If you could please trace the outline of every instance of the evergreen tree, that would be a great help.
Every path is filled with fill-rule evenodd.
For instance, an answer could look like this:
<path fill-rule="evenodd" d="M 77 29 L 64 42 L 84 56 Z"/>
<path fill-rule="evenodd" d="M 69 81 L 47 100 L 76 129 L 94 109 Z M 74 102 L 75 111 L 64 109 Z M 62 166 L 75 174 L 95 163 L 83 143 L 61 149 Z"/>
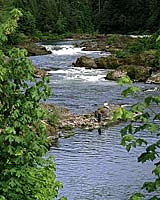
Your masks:
<path fill-rule="evenodd" d="M 34 36 L 34 35 L 36 32 L 36 21 L 34 17 L 31 13 L 30 11 L 22 11 L 23 15 L 20 19 L 18 23 L 19 24 L 18 31 L 18 32 L 23 33 L 26 35 Z"/>
<path fill-rule="evenodd" d="M 13 8 L 12 0 L 7 0 L 3 1 L 5 0 L 0 0 L 0 23 L 2 23 L 7 19 L 8 15 L 8 14 Z"/>
<path fill-rule="evenodd" d="M 48 32 L 53 31 L 55 26 L 58 19 L 57 5 L 55 1 L 56 0 L 41 0 L 39 3 L 39 13 L 37 19 L 37 25 L 39 29 L 43 32 Z"/>

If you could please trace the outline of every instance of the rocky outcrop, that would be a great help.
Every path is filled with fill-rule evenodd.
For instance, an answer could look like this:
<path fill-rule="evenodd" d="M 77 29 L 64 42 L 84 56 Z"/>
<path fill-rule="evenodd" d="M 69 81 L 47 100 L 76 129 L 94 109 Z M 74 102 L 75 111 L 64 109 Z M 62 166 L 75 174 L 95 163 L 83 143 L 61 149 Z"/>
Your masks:
<path fill-rule="evenodd" d="M 83 50 L 90 51 L 104 51 L 115 52 L 115 51 L 126 47 L 126 45 L 134 39 L 128 36 L 117 34 L 108 34 L 106 35 L 99 35 L 96 37 L 89 37 L 93 39 L 91 40 L 82 42 L 80 45 L 80 47 L 83 47 Z"/>
<path fill-rule="evenodd" d="M 78 67 L 94 68 L 101 69 L 115 69 L 120 66 L 123 62 L 123 60 L 121 59 L 119 59 L 114 56 L 103 57 L 97 58 L 94 59 L 86 56 L 81 56 L 81 57 L 77 59 L 75 63 L 73 63 L 73 66 Z"/>
<path fill-rule="evenodd" d="M 116 80 L 123 77 L 127 75 L 128 76 L 129 76 L 131 80 L 136 81 L 146 81 L 148 77 L 150 77 L 151 73 L 150 75 L 150 68 L 144 67 L 145 66 L 131 65 L 124 65 L 119 67 L 114 71 L 110 72 L 109 72 L 106 77 L 106 79 L 112 80 Z"/>
<path fill-rule="evenodd" d="M 80 67 L 93 68 L 97 68 L 97 66 L 94 60 L 95 59 L 90 58 L 86 56 L 81 56 L 81 57 L 77 59 L 75 63 L 72 64 L 76 67 Z"/>
<path fill-rule="evenodd" d="M 59 130 L 65 130 L 65 127 L 76 128 L 80 128 L 88 130 L 95 129 L 103 126 L 107 126 L 111 121 L 112 120 L 113 112 L 114 112 L 116 108 L 120 107 L 119 105 L 109 104 L 105 107 L 102 107 L 97 109 L 95 112 L 89 113 L 87 114 L 75 115 L 69 112 L 62 116 L 60 120 L 60 123 Z M 96 112 L 100 113 L 101 117 L 101 121 L 99 123 L 97 118 L 95 115 Z"/>
<path fill-rule="evenodd" d="M 36 67 L 34 69 L 34 77 L 36 78 L 40 78 L 44 76 L 48 76 L 48 72 L 46 70 L 40 69 Z"/>
<path fill-rule="evenodd" d="M 105 57 L 96 58 L 95 61 L 95 62 L 97 66 L 97 68 L 102 69 L 100 68 L 105 69 L 115 69 L 120 66 L 122 61 L 114 56 L 112 54 L 111 56 Z"/>
<path fill-rule="evenodd" d="M 71 113 L 68 109 L 59 107 L 54 105 L 46 104 L 42 104 L 41 106 L 46 109 L 48 113 L 46 119 L 43 120 L 43 122 L 46 126 L 48 130 L 48 138 L 51 140 L 61 137 L 61 136 L 66 137 L 71 134 L 72 130 L 75 128 L 79 128 L 87 130 L 91 130 L 110 125 L 112 123 L 112 119 L 113 113 L 114 112 L 116 108 L 121 107 L 118 105 L 110 104 L 106 103 L 108 104 L 103 107 L 99 108 L 94 112 L 85 114 L 77 115 Z M 96 113 L 100 113 L 100 122 L 98 119 Z M 57 118 L 53 119 L 55 115 L 56 117 Z M 58 118 L 58 121 L 54 121 L 57 120 Z"/>
<path fill-rule="evenodd" d="M 106 57 L 101 57 L 93 59 L 86 56 L 82 56 L 76 60 L 78 61 L 72 64 L 77 67 L 85 67 L 101 69 L 116 69 L 121 66 L 124 65 L 132 65 L 143 66 L 147 66 L 149 65 L 145 64 L 149 62 L 149 58 L 148 61 L 146 60 L 147 58 L 134 54 L 136 55 L 129 55 L 124 58 L 119 58 L 115 55 L 110 55 Z"/>
<path fill-rule="evenodd" d="M 108 72 L 108 73 L 105 78 L 105 79 L 117 81 L 119 79 L 126 76 L 127 74 L 128 73 L 120 70 L 114 70 L 116 71 L 112 71 Z"/>
<path fill-rule="evenodd" d="M 19 48 L 22 48 L 27 50 L 28 52 L 28 56 L 44 55 L 51 54 L 51 53 L 52 52 L 48 51 L 47 50 L 45 47 L 37 45 L 34 43 L 28 42 L 30 43 L 26 43 L 22 44 L 16 46 Z"/>

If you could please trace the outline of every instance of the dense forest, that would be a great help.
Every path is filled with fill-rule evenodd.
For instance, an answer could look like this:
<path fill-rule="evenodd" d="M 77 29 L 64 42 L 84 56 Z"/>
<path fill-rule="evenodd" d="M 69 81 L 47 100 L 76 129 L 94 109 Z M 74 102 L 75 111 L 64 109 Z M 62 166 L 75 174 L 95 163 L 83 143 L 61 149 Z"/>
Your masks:
<path fill-rule="evenodd" d="M 34 35 L 47 32 L 56 34 L 73 33 L 92 33 L 96 32 L 101 33 L 152 33 L 156 31 L 160 28 L 160 23 L 159 19 L 160 15 L 160 1 L 156 0 L 132 0 L 128 1 L 120 0 L 122 1 L 116 0 L 73 0 L 5 0 L 7 1 L 0 0 L 0 21 L 2 22 L 7 14 L 9 10 L 15 7 L 20 9 L 23 15 L 19 23 L 19 32 L 24 33 L 27 35 Z"/>
<path fill-rule="evenodd" d="M 137 73 L 139 77 L 140 71 L 148 77 L 155 79 L 150 79 L 150 83 L 154 83 L 160 82 L 159 74 L 160 60 L 160 23 L 159 19 L 160 11 L 160 2 L 157 0 L 132 0 L 128 1 L 120 0 L 40 0 L 4 0 L 0 0 L 0 111 L 0 200 L 14 199 L 21 200 L 38 200 L 45 199 L 50 200 L 57 199 L 59 190 L 63 187 L 62 183 L 56 180 L 54 159 L 46 156 L 49 148 L 47 127 L 53 126 L 55 132 L 57 127 L 59 114 L 57 109 L 52 113 L 50 106 L 39 104 L 47 100 L 52 92 L 49 86 L 49 78 L 42 75 L 42 79 L 35 75 L 35 67 L 27 57 L 27 50 L 19 48 L 18 41 L 25 43 L 24 39 L 41 39 L 51 36 L 57 36 L 70 34 L 97 33 L 149 34 L 154 33 L 151 37 L 138 38 L 134 39 L 127 36 L 115 34 L 111 34 L 103 44 L 103 50 L 110 51 L 111 55 L 106 57 L 102 57 L 91 62 L 93 68 L 96 69 L 94 63 L 102 69 L 102 63 L 105 69 L 118 69 L 122 75 L 129 75 L 118 82 L 122 85 L 127 83 L 129 88 L 122 92 L 123 96 L 134 95 L 140 89 L 132 85 L 130 78 L 135 82 Z M 152 172 L 155 176 L 152 182 L 144 182 L 142 189 L 142 193 L 144 189 L 149 193 L 154 192 L 150 196 L 159 191 L 160 185 L 160 167 L 159 156 L 160 142 L 159 138 L 160 134 L 160 129 L 159 125 L 160 115 L 159 110 L 160 96 L 147 96 L 145 99 L 126 110 L 120 106 L 116 111 L 112 120 L 127 122 L 127 126 L 121 130 L 122 141 L 121 144 L 126 147 L 127 151 L 138 146 L 145 145 L 144 151 L 138 158 L 138 162 L 152 161 L 155 167 Z M 143 135 L 137 135 L 142 131 L 153 134 L 154 140 L 148 142 Z M 130 200 L 141 200 L 146 194 L 144 191 L 144 194 L 138 193 L 133 194 Z M 149 200 L 159 200 L 159 197 L 153 195 Z M 154 75 L 151 77 L 153 71 L 157 77 L 157 82 Z M 143 80 L 141 74 L 139 81 L 147 81 Z M 63 196 L 60 200 L 67 200 Z M 88 120 L 85 114 L 82 116 Z M 159 90 L 158 86 L 153 89 Z M 126 185 L 126 189 L 131 187 Z"/>

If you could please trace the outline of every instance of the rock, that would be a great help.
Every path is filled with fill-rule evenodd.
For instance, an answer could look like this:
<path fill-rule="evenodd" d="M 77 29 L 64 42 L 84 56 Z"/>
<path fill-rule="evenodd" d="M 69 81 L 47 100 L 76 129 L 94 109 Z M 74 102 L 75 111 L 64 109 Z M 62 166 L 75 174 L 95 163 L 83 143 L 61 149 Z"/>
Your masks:
<path fill-rule="evenodd" d="M 34 77 L 36 78 L 40 78 L 44 76 L 48 76 L 48 72 L 46 70 L 40 69 L 35 67 L 34 70 Z"/>
<path fill-rule="evenodd" d="M 119 70 L 114 70 L 116 71 L 112 71 L 107 74 L 105 79 L 117 81 L 119 79 L 127 75 L 127 72 L 126 72 Z"/>
<path fill-rule="evenodd" d="M 119 105 L 110 104 L 109 103 L 107 107 L 102 107 L 97 109 L 95 112 L 86 114 L 79 115 L 75 115 L 70 113 L 68 116 L 69 117 L 61 117 L 61 122 L 60 129 L 64 129 L 62 130 L 66 131 L 66 127 L 79 128 L 85 129 L 89 130 L 94 129 L 98 127 L 105 126 L 109 123 L 110 123 L 112 119 L 113 113 L 118 106 L 119 108 Z M 101 121 L 99 124 L 98 120 L 95 115 L 96 111 L 97 112 L 101 114 Z"/>
<path fill-rule="evenodd" d="M 76 67 L 81 67 L 92 68 L 96 68 L 97 66 L 94 60 L 95 59 L 90 58 L 86 56 L 81 56 L 81 57 L 77 59 L 76 63 L 74 63 L 72 64 Z"/>
<path fill-rule="evenodd" d="M 146 83 L 154 83 L 159 84 L 160 82 L 160 72 L 158 73 L 157 73 L 153 75 L 146 80 Z"/>
<path fill-rule="evenodd" d="M 96 58 L 95 61 L 95 62 L 97 66 L 97 68 L 102 69 L 100 68 L 105 69 L 115 69 L 121 65 L 121 60 L 112 55 L 111 56 L 105 57 Z"/>
<path fill-rule="evenodd" d="M 128 75 L 131 79 L 131 80 L 136 81 L 146 81 L 147 78 L 150 77 L 150 68 L 144 67 L 145 66 L 129 65 L 125 65 L 118 67 L 115 71 L 109 72 L 106 77 L 106 79 L 112 80 L 116 80 L 124 76 Z"/>
<path fill-rule="evenodd" d="M 37 45 L 34 43 L 29 42 L 31 43 L 26 43 L 18 45 L 17 46 L 18 48 L 22 48 L 27 50 L 28 52 L 28 56 L 45 55 L 50 54 L 52 53 L 49 51 L 47 51 L 47 49 L 45 47 Z"/>
<path fill-rule="evenodd" d="M 151 67 L 156 70 L 157 70 L 157 69 L 159 66 L 159 57 L 157 55 L 157 51 L 155 50 L 148 50 L 150 51 L 145 51 L 141 54 L 140 55 L 141 62 L 144 63 L 145 66 Z"/>

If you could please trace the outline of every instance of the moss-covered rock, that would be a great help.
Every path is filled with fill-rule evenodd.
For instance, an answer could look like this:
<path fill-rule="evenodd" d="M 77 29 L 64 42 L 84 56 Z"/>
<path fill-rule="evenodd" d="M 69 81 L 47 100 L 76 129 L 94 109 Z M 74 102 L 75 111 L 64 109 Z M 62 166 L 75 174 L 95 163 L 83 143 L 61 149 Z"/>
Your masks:
<path fill-rule="evenodd" d="M 97 68 L 108 69 L 115 69 L 121 65 L 121 59 L 119 59 L 112 55 L 113 56 L 103 57 L 97 58 L 96 57 L 95 62 L 97 66 Z"/>
<path fill-rule="evenodd" d="M 150 68 L 142 66 L 134 65 L 123 65 L 125 66 L 121 66 L 117 69 L 120 70 L 127 73 L 127 75 L 132 79 L 130 80 L 139 81 L 144 81 L 151 75 Z"/>
<path fill-rule="evenodd" d="M 132 79 L 130 80 L 137 81 L 146 81 L 148 77 L 150 77 L 151 73 L 150 75 L 150 68 L 144 67 L 145 66 L 131 65 L 124 65 L 119 67 L 118 67 L 115 71 L 109 72 L 106 77 L 106 79 L 112 80 L 116 80 L 127 75 Z"/>
<path fill-rule="evenodd" d="M 140 55 L 141 62 L 144 63 L 145 66 L 151 67 L 156 70 L 156 69 L 159 64 L 159 57 L 157 55 L 157 51 L 155 50 L 148 50 L 150 51 L 145 51 L 141 54 Z"/>
<path fill-rule="evenodd" d="M 28 42 L 30 43 L 26 43 L 22 44 L 16 46 L 19 48 L 25 48 L 28 52 L 28 56 L 45 55 L 50 54 L 52 53 L 49 51 L 47 51 L 47 49 L 45 47 L 34 44 L 36 43 Z"/>
<path fill-rule="evenodd" d="M 116 70 L 108 72 L 108 74 L 107 74 L 105 79 L 117 81 L 119 79 L 127 75 L 127 72 L 124 72 L 120 70 Z"/>
<path fill-rule="evenodd" d="M 90 58 L 86 56 L 81 56 L 81 57 L 77 59 L 75 63 L 72 64 L 76 67 L 80 67 L 93 68 L 97 68 L 97 66 L 94 60 L 95 59 Z"/>

